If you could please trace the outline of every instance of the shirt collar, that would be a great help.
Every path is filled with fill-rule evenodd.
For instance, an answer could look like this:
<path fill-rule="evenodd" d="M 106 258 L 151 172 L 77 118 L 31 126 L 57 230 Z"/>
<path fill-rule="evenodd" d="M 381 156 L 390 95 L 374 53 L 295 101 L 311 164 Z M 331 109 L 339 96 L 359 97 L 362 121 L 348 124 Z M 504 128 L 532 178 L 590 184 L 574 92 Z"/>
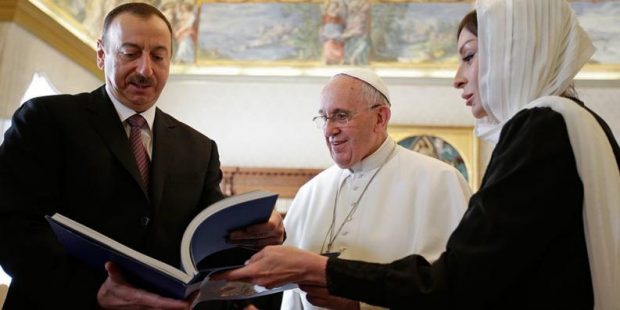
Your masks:
<path fill-rule="evenodd" d="M 137 113 L 137 112 L 129 108 L 123 104 L 110 93 L 106 87 L 106 91 L 112 102 L 118 115 L 122 122 L 124 122 L 131 116 Z M 148 125 L 148 126 L 152 131 L 153 126 L 156 108 L 156 104 L 155 104 L 147 110 L 138 114 L 144 117 Z"/>
<path fill-rule="evenodd" d="M 348 169 L 352 173 L 361 173 L 373 170 L 385 163 L 395 147 L 395 141 L 389 137 L 387 137 L 380 147 L 372 154 L 365 158 L 361 161 Z"/>

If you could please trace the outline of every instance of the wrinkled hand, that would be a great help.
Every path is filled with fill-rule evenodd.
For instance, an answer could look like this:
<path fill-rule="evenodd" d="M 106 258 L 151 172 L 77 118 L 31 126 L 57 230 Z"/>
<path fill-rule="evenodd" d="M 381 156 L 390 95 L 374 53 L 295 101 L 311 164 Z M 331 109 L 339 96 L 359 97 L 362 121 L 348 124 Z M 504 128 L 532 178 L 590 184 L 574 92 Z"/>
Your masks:
<path fill-rule="evenodd" d="M 211 278 L 215 280 L 242 281 L 249 282 L 269 288 L 277 287 L 289 283 L 326 286 L 325 272 L 327 263 L 327 257 L 293 247 L 287 246 L 268 246 L 251 257 L 246 263 L 244 267 L 227 271 L 213 275 Z"/>
<path fill-rule="evenodd" d="M 300 285 L 299 288 L 307 293 L 306 298 L 312 305 L 319 307 L 332 309 L 337 310 L 359 310 L 360 306 L 358 301 L 352 300 L 330 295 L 326 287 L 324 286 L 304 285 Z"/>
<path fill-rule="evenodd" d="M 108 274 L 107 278 L 100 288 L 97 294 L 97 299 L 100 306 L 105 309 L 184 309 L 190 309 L 191 303 L 187 301 L 171 299 L 140 289 L 134 287 L 126 282 L 117 266 L 110 262 L 106 262 L 105 267 Z"/>
<path fill-rule="evenodd" d="M 284 240 L 284 230 L 283 219 L 280 213 L 274 210 L 271 215 L 268 222 L 249 226 L 243 229 L 234 231 L 230 233 L 228 242 L 232 244 L 255 249 L 260 249 L 268 245 L 280 245 Z"/>

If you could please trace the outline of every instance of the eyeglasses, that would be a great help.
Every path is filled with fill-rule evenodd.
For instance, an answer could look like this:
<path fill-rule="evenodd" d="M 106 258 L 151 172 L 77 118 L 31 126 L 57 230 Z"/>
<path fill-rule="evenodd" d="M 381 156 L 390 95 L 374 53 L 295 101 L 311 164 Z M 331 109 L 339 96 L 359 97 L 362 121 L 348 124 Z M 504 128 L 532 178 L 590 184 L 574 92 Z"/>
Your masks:
<path fill-rule="evenodd" d="M 324 115 L 320 115 L 313 117 L 312 121 L 315 123 L 318 129 L 323 129 L 326 125 L 328 121 L 334 122 L 339 126 L 346 126 L 350 120 L 361 111 L 340 111 L 330 116 Z M 383 105 L 384 104 L 376 104 L 365 110 L 372 110 Z"/>

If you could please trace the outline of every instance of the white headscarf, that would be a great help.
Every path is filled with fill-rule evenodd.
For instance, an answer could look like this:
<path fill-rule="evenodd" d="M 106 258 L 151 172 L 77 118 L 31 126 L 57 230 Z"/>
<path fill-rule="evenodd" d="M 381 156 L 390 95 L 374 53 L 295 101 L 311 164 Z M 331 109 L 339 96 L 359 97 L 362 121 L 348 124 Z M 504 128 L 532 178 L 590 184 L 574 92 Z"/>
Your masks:
<path fill-rule="evenodd" d="M 573 11 L 564 0 L 478 0 L 476 4 L 478 23 L 478 50 L 480 94 L 482 104 L 488 116 L 477 121 L 476 134 L 489 141 L 497 143 L 501 129 L 506 122 L 521 110 L 536 107 L 549 107 L 563 116 L 575 158 L 578 172 L 584 187 L 584 228 L 594 291 L 595 309 L 620 309 L 620 173 L 611 147 L 602 129 L 591 114 L 570 100 L 558 96 L 568 88 L 576 74 L 594 53 L 594 48 L 588 36 L 580 26 Z"/>
<path fill-rule="evenodd" d="M 564 0 L 483 0 L 477 2 L 476 7 L 478 18 L 478 48 L 480 95 L 483 107 L 489 115 L 476 123 L 476 133 L 482 138 L 496 144 L 502 125 L 530 102 L 542 96 L 559 95 L 567 89 L 576 74 L 594 53 L 594 48 L 588 36 L 579 25 L 574 13 Z"/>

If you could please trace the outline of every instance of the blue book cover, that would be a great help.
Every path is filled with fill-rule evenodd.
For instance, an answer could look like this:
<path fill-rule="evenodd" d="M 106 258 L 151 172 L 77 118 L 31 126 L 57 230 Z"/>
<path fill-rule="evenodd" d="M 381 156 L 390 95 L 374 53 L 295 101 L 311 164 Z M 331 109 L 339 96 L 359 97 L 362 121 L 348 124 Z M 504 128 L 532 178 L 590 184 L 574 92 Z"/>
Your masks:
<path fill-rule="evenodd" d="M 112 261 L 121 268 L 129 281 L 138 286 L 168 297 L 182 299 L 201 287 L 213 289 L 214 285 L 202 285 L 203 280 L 208 278 L 208 274 L 214 271 L 241 266 L 255 251 L 241 248 L 227 243 L 227 237 L 230 232 L 250 225 L 265 222 L 269 219 L 278 196 L 277 194 L 261 191 L 254 191 L 247 193 L 228 197 L 209 206 L 195 216 L 186 229 L 181 242 L 181 250 L 182 269 L 176 268 L 132 249 L 58 213 L 46 217 L 57 238 L 69 254 L 74 256 L 95 268 L 104 268 L 105 262 Z M 209 292 L 208 296 L 217 295 L 217 292 Z M 256 288 L 258 292 L 263 292 L 262 288 Z M 254 297 L 250 296 L 238 296 L 242 298 Z M 234 295 L 227 299 L 237 299 Z"/>

